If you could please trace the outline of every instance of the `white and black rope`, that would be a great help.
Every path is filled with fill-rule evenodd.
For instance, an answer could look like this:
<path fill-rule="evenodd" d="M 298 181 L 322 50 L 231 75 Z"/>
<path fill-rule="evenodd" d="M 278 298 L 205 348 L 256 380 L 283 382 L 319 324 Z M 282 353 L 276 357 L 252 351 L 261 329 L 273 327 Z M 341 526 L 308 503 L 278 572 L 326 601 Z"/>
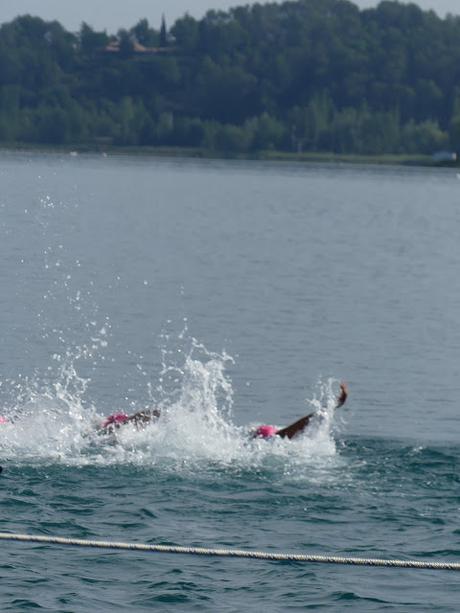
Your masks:
<path fill-rule="evenodd" d="M 0 540 L 93 548 L 101 549 L 122 550 L 204 556 L 244 558 L 273 561 L 289 561 L 315 563 L 348 565 L 398 568 L 436 570 L 460 571 L 460 563 L 456 562 L 385 559 L 361 558 L 323 555 L 307 554 L 272 553 L 268 552 L 176 546 L 143 544 L 88 540 L 49 536 L 4 533 L 0 533 Z"/>

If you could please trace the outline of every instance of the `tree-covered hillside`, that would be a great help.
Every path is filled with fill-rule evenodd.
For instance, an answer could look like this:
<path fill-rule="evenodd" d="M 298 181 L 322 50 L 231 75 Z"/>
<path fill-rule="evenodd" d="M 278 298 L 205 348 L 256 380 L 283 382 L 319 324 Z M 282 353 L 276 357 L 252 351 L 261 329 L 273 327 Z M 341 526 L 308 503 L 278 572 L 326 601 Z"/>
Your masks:
<path fill-rule="evenodd" d="M 274 148 L 290 151 L 326 151 L 364 153 L 427 153 L 447 147 L 460 149 L 460 17 L 439 18 L 434 12 L 424 12 L 416 6 L 386 0 L 374 9 L 360 10 L 348 0 L 301 0 L 294 2 L 237 7 L 227 12 L 209 12 L 201 21 L 185 15 L 167 31 L 164 22 L 159 30 L 152 29 L 146 19 L 112 37 L 83 24 L 78 34 L 67 32 L 60 24 L 29 16 L 20 17 L 0 27 L 0 142 L 190 146 L 227 151 L 243 152 Z"/>

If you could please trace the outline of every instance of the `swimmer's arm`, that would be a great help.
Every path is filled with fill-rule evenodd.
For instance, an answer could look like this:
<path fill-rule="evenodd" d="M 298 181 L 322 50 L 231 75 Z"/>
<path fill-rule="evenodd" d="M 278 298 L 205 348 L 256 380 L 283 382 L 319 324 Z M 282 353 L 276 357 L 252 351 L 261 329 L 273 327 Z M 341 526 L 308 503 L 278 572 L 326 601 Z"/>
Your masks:
<path fill-rule="evenodd" d="M 129 416 L 128 421 L 129 422 L 133 423 L 137 426 L 141 426 L 156 420 L 160 417 L 161 414 L 159 410 L 155 409 L 151 411 L 141 411 Z"/>
<path fill-rule="evenodd" d="M 312 413 L 302 418 L 290 425 L 278 431 L 277 435 L 283 438 L 291 439 L 297 434 L 301 432 L 306 428 L 307 428 L 312 418 L 314 417 L 315 413 Z M 340 383 L 340 393 L 337 399 L 336 407 L 334 408 L 339 408 L 344 405 L 347 399 L 348 395 L 348 388 L 345 382 Z"/>
<path fill-rule="evenodd" d="M 341 381 L 340 386 L 340 394 L 337 399 L 337 403 L 335 408 L 339 408 L 344 405 L 347 399 L 348 395 L 348 387 L 346 383 Z"/>
<path fill-rule="evenodd" d="M 277 435 L 282 438 L 286 438 L 291 439 L 297 434 L 305 429 L 309 424 L 315 413 L 306 416 L 302 418 L 290 425 L 282 429 L 278 430 Z"/>

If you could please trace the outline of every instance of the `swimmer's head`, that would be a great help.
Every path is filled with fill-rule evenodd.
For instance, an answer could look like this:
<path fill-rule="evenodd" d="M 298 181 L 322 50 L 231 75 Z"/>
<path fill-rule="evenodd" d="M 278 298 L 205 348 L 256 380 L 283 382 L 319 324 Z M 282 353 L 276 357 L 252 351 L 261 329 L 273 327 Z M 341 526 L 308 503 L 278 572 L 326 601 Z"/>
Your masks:
<path fill-rule="evenodd" d="M 1 424 L 5 424 L 9 423 L 9 421 L 6 417 L 2 416 L 0 416 L 0 426 Z"/>
<path fill-rule="evenodd" d="M 129 421 L 129 417 L 127 414 L 123 413 L 116 413 L 111 415 L 105 419 L 101 426 L 102 428 L 106 428 L 110 426 L 116 426 L 121 425 Z"/>
<path fill-rule="evenodd" d="M 269 425 L 261 425 L 255 430 L 253 434 L 253 438 L 260 438 L 267 439 L 272 438 L 277 435 L 278 430 L 275 426 Z"/>

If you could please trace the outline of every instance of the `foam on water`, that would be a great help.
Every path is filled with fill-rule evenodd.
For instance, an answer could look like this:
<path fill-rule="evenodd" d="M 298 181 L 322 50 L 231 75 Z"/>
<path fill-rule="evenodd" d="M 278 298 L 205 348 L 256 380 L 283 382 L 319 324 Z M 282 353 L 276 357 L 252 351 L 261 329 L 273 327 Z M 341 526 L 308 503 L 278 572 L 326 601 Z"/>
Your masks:
<path fill-rule="evenodd" d="M 109 435 L 101 435 L 97 430 L 104 417 L 87 397 L 87 381 L 79 376 L 75 365 L 80 357 L 67 352 L 65 358 L 55 357 L 59 364 L 54 382 L 36 380 L 10 384 L 15 391 L 14 401 L 1 411 L 9 422 L 0 426 L 0 460 L 19 464 L 42 463 L 62 463 L 70 465 L 106 465 L 131 463 L 136 465 L 170 467 L 175 470 L 206 469 L 210 466 L 230 467 L 240 469 L 273 469 L 289 475 L 313 464 L 325 466 L 336 456 L 336 448 L 333 436 L 333 412 L 336 382 L 331 380 L 318 386 L 318 397 L 309 402 L 319 413 L 307 432 L 292 441 L 276 438 L 269 441 L 251 438 L 251 432 L 257 424 L 237 426 L 232 419 L 233 387 L 225 368 L 232 358 L 225 353 L 211 353 L 194 339 L 188 338 L 188 350 L 163 351 L 164 364 L 149 408 L 161 409 L 161 418 L 140 431 L 128 424 Z M 184 332 L 179 338 L 184 345 Z"/>

